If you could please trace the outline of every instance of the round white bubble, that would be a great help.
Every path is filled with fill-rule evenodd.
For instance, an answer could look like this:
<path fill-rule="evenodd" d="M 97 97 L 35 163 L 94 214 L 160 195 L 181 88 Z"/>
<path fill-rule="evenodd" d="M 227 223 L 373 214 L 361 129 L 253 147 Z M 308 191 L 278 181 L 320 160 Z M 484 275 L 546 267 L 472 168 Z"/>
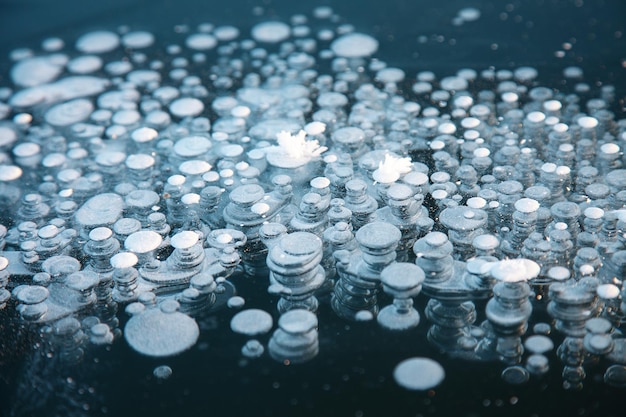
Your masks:
<path fill-rule="evenodd" d="M 195 50 L 202 51 L 213 49 L 217 44 L 217 39 L 213 35 L 205 33 L 197 33 L 191 35 L 186 39 L 185 44 L 188 48 Z"/>
<path fill-rule="evenodd" d="M 264 310 L 256 309 L 247 309 L 249 310 L 244 310 L 236 314 L 232 319 L 230 325 L 232 330 L 237 333 L 252 336 L 266 333 L 270 331 L 273 325 L 273 320 L 271 315 Z"/>
<path fill-rule="evenodd" d="M 56 105 L 48 110 L 44 115 L 45 121 L 51 125 L 60 127 L 69 125 L 80 122 L 88 118 L 93 111 L 94 107 L 90 100 L 84 99 L 78 99 Z"/>
<path fill-rule="evenodd" d="M 239 30 L 236 26 L 225 25 L 223 26 L 216 27 L 213 33 L 218 40 L 223 41 L 232 41 L 239 37 Z"/>
<path fill-rule="evenodd" d="M 530 376 L 528 370 L 527 370 L 521 366 L 511 366 L 504 369 L 501 374 L 501 378 L 506 382 L 513 385 L 518 385 L 526 383 L 529 379 Z"/>
<path fill-rule="evenodd" d="M 239 296 L 233 296 L 227 300 L 227 306 L 230 308 L 239 309 L 237 308 L 242 308 L 245 304 L 245 299 Z"/>
<path fill-rule="evenodd" d="M 176 100 L 172 102 L 169 108 L 172 115 L 182 118 L 185 117 L 191 117 L 199 115 L 204 109 L 204 104 L 198 99 L 190 97 L 184 97 Z"/>
<path fill-rule="evenodd" d="M 134 32 L 129 32 L 124 35 L 121 40 L 122 43 L 125 47 L 133 49 L 140 49 L 149 47 L 153 45 L 155 38 L 153 34 L 149 32 L 143 31 L 132 31 Z"/>
<path fill-rule="evenodd" d="M 87 74 L 95 72 L 101 69 L 103 65 L 103 61 L 99 56 L 95 55 L 82 55 L 84 56 L 77 57 L 68 62 L 67 69 L 71 72 L 77 74 Z"/>
<path fill-rule="evenodd" d="M 378 50 L 379 43 L 376 39 L 368 35 L 360 33 L 349 33 L 338 38 L 333 41 L 330 46 L 335 55 L 347 58 L 360 58 L 370 56 Z"/>
<path fill-rule="evenodd" d="M 532 335 L 525 340 L 524 345 L 529 352 L 537 354 L 542 354 L 550 351 L 554 348 L 554 344 L 550 338 L 544 335 Z"/>
<path fill-rule="evenodd" d="M 167 379 L 171 376 L 173 372 L 171 368 L 166 365 L 162 365 L 157 367 L 153 370 L 153 375 L 157 378 L 163 380 Z"/>
<path fill-rule="evenodd" d="M 258 42 L 273 43 L 281 42 L 289 38 L 291 31 L 290 27 L 285 23 L 278 21 L 266 21 L 268 22 L 263 22 L 256 25 L 252 28 L 251 33 L 252 38 Z"/>
<path fill-rule="evenodd" d="M 404 360 L 398 364 L 394 370 L 393 375 L 396 383 L 404 388 L 411 390 L 429 390 L 439 385 L 445 379 L 445 372 L 443 367 L 437 362 L 428 358 L 417 357 Z"/>
<path fill-rule="evenodd" d="M 84 53 L 104 53 L 109 52 L 117 48 L 120 42 L 119 36 L 113 32 L 107 31 L 94 31 L 81 36 L 76 43 L 76 49 Z"/>
<path fill-rule="evenodd" d="M 464 21 L 468 22 L 473 21 L 475 21 L 479 19 L 481 15 L 481 13 L 479 9 L 471 7 L 467 7 L 460 10 L 458 12 L 457 16 Z"/>
<path fill-rule="evenodd" d="M 50 57 L 32 57 L 17 62 L 13 67 L 10 74 L 12 81 L 17 85 L 23 87 L 32 87 L 51 82 L 61 75 L 63 71 L 63 66 L 58 63 Z"/>

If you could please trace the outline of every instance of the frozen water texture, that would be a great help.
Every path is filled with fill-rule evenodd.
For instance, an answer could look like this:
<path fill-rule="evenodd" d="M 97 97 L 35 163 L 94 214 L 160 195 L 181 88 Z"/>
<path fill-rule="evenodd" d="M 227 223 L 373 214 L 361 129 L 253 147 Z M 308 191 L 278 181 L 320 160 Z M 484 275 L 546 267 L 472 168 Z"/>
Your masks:
<path fill-rule="evenodd" d="M 13 66 L 7 80 L 17 88 L 0 90 L 1 195 L 15 225 L 0 228 L 0 244 L 11 249 L 0 260 L 0 309 L 16 305 L 22 319 L 44 324 L 51 317 L 72 316 L 52 328 L 78 332 L 76 317 L 118 306 L 131 315 L 124 333 L 129 345 L 142 354 L 158 357 L 175 355 L 193 346 L 200 332 L 194 319 L 222 307 L 242 309 L 247 300 L 235 294 L 230 274 L 254 273 L 257 282 L 271 269 L 259 292 L 280 295 L 278 326 L 267 345 L 271 357 L 286 365 L 312 360 L 319 351 L 317 306 L 331 298 L 335 312 L 364 326 L 381 325 L 386 330 L 408 330 L 418 325 L 421 317 L 412 304 L 424 285 L 428 340 L 447 352 L 474 360 L 500 360 L 509 365 L 501 376 L 514 385 L 548 372 L 552 349 L 567 366 L 587 353 L 611 362 L 604 376 L 608 385 L 623 386 L 626 345 L 621 334 L 624 310 L 621 254 L 624 218 L 623 121 L 612 120 L 607 100 L 580 96 L 538 86 L 538 70 L 529 66 L 480 72 L 467 68 L 441 78 L 427 70 L 414 75 L 372 57 L 378 51 L 378 40 L 339 22 L 331 7 L 318 7 L 311 20 L 299 14 L 288 23 L 272 21 L 255 24 L 248 39 L 239 40 L 241 29 L 229 25 L 178 26 L 181 44 L 161 48 L 154 34 L 128 27 L 87 33 L 73 43 L 55 37 L 44 40 L 39 51 L 22 49 L 12 52 Z M 393 375 L 399 385 L 412 391 L 438 387 L 445 375 L 441 366 L 428 358 L 413 358 L 399 364 Z M 249 337 L 271 332 L 274 312 L 232 309 L 231 330 Z M 91 344 L 101 345 L 114 342 L 116 312 L 106 311 L 107 324 L 85 319 L 82 328 Z M 534 324 L 534 336 L 526 335 L 533 306 L 543 306 L 567 341 L 556 350 L 550 324 Z M 247 359 L 262 356 L 265 347 L 257 340 L 248 340 L 240 351 Z M 455 25 L 478 20 L 481 11 L 471 7 L 458 10 Z M 568 82 L 583 78 L 583 69 L 569 66 L 563 73 Z M 165 366 L 154 368 L 154 378 L 167 379 L 172 370 Z M 416 159 L 421 152 L 434 156 L 430 167 Z M 562 375 L 579 375 L 583 362 Z M 316 61 L 330 59 L 327 75 Z M 414 78 L 416 82 L 404 92 L 399 87 Z M 327 329 L 325 312 L 320 317 L 321 332 Z M 512 241 L 517 243 L 505 256 L 501 252 Z M 424 216 L 412 216 L 423 202 Z M 415 255 L 405 249 L 417 240 Z M 318 43 L 330 48 L 317 52 Z"/>

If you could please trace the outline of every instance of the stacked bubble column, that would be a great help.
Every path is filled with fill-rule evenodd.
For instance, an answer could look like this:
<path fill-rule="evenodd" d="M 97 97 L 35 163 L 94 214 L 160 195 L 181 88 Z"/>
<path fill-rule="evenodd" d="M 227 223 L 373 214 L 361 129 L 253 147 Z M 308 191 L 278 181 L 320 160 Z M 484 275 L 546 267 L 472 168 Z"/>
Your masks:
<path fill-rule="evenodd" d="M 532 312 L 532 306 L 529 299 L 531 291 L 527 281 L 538 276 L 540 269 L 539 265 L 528 259 L 519 258 L 511 260 L 500 261 L 491 268 L 491 276 L 499 282 L 493 287 L 493 297 L 486 305 L 486 316 L 489 323 L 484 323 L 488 334 L 479 347 L 478 354 L 483 357 L 502 360 L 507 363 L 519 363 L 523 352 L 521 337 L 527 331 L 527 324 Z"/>
<path fill-rule="evenodd" d="M 421 205 L 425 197 L 421 194 L 414 194 L 412 189 L 408 186 L 404 184 L 392 184 L 387 191 L 387 206 L 377 210 L 376 215 L 377 220 L 390 223 L 397 227 L 403 234 L 397 249 L 397 261 L 406 261 L 409 257 L 411 248 L 420 234 L 420 227 L 418 224 L 418 219 L 428 217 L 428 212 L 426 208 Z"/>
<path fill-rule="evenodd" d="M 270 356 L 274 359 L 285 364 L 285 365 L 303 363 L 312 359 L 319 353 L 318 326 L 317 317 L 312 312 L 302 309 L 295 309 L 282 314 L 278 321 L 279 328 L 274 332 L 268 344 Z"/>
<path fill-rule="evenodd" d="M 357 249 L 351 252 L 341 250 L 335 252 L 336 267 L 339 278 L 336 284 L 331 301 L 332 308 L 340 317 L 351 320 L 356 320 L 358 313 L 365 311 L 374 315 L 378 313 L 377 296 L 380 285 L 380 273 L 387 266 L 395 261 L 396 255 L 395 251 L 401 238 L 401 231 L 390 223 L 382 222 L 373 222 L 365 225 L 356 232 Z"/>
<path fill-rule="evenodd" d="M 472 335 L 471 326 L 477 318 L 474 304 L 468 300 L 470 289 L 464 279 L 465 263 L 453 259 L 453 246 L 444 233 L 438 232 L 431 232 L 416 242 L 413 249 L 416 257 L 415 264 L 422 269 L 425 275 L 425 279 L 422 285 L 422 292 L 430 298 L 425 311 L 426 316 L 432 324 L 428 332 L 428 340 L 434 345 L 454 355 L 472 355 L 477 341 Z"/>
<path fill-rule="evenodd" d="M 378 323 L 385 328 L 392 330 L 407 330 L 417 326 L 420 321 L 420 315 L 413 306 L 413 298 L 417 296 L 421 290 L 422 284 L 424 280 L 424 272 L 416 264 L 401 262 L 395 262 L 385 268 L 381 273 L 381 278 L 384 291 L 394 298 L 392 304 L 385 307 L 380 311 L 377 317 Z"/>
<path fill-rule="evenodd" d="M 253 274 L 257 268 L 255 268 L 261 260 L 256 255 L 258 250 L 262 249 L 262 244 L 258 235 L 258 229 L 264 222 L 269 220 L 258 213 L 258 210 L 253 211 L 251 207 L 261 202 L 265 194 L 263 188 L 255 183 L 236 187 L 229 195 L 229 202 L 224 209 L 223 216 L 226 222 L 226 227 L 242 231 L 246 234 L 247 241 L 242 250 L 243 265 L 248 273 Z"/>
<path fill-rule="evenodd" d="M 274 283 L 270 287 L 270 291 L 279 294 L 281 298 L 278 303 L 278 310 L 282 313 L 295 309 L 304 309 L 314 312 L 318 309 L 318 301 L 313 293 L 325 282 L 325 271 L 320 264 L 323 252 L 321 239 L 311 233 L 305 232 L 295 232 L 282 236 L 275 244 L 270 247 L 267 258 L 267 265 L 270 271 L 270 282 Z"/>
<path fill-rule="evenodd" d="M 460 261 L 466 261 L 475 254 L 472 244 L 474 239 L 484 233 L 484 228 L 487 224 L 488 220 L 488 215 L 484 210 L 471 208 L 466 206 L 460 206 L 456 207 L 449 207 L 443 210 L 439 217 L 440 222 L 447 228 L 449 238 L 454 248 L 453 257 Z"/>

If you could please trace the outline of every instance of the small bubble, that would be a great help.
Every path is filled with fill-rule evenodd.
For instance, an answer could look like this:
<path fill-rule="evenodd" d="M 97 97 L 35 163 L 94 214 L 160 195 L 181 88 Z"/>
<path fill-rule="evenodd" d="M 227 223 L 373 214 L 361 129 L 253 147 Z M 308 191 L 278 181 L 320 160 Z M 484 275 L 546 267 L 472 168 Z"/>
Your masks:
<path fill-rule="evenodd" d="M 529 379 L 529 372 L 524 368 L 520 366 L 512 366 L 503 370 L 501 376 L 504 381 L 508 383 L 513 385 L 517 385 L 526 383 Z"/>
<path fill-rule="evenodd" d="M 362 311 L 357 312 L 355 316 L 355 319 L 358 321 L 369 321 L 373 320 L 374 316 L 370 311 L 364 310 L 360 310 Z"/>
<path fill-rule="evenodd" d="M 231 308 L 237 309 L 242 308 L 245 304 L 245 299 L 239 296 L 236 296 L 229 298 L 227 302 L 228 307 Z"/>
<path fill-rule="evenodd" d="M 161 380 L 165 380 L 172 376 L 173 371 L 169 366 L 165 365 L 162 365 L 157 367 L 153 370 L 153 376 Z"/>

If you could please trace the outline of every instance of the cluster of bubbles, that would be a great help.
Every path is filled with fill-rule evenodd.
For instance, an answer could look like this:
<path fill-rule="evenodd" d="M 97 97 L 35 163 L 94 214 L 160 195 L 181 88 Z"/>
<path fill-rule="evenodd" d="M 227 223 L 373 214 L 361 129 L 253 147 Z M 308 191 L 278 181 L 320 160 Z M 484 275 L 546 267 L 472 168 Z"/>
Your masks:
<path fill-rule="evenodd" d="M 375 58 L 379 41 L 343 23 L 329 7 L 319 7 L 311 15 L 294 15 L 289 22 L 265 21 L 253 26 L 249 37 L 234 26 L 177 27 L 185 38 L 162 48 L 152 33 L 122 28 L 85 33 L 70 45 L 60 38 L 44 39 L 40 50 L 20 49 L 12 51 L 11 86 L 0 88 L 0 250 L 0 306 L 40 333 L 47 354 L 79 362 L 87 346 L 126 342 L 140 354 L 163 358 L 184 352 L 197 342 L 200 330 L 196 319 L 224 306 L 243 309 L 246 294 L 235 295 L 234 276 L 267 277 L 267 291 L 279 299 L 276 312 L 245 308 L 232 317 L 231 330 L 250 337 L 240 352 L 247 358 L 261 357 L 267 348 L 272 359 L 288 364 L 312 360 L 320 349 L 316 311 L 326 300 L 342 320 L 375 321 L 389 331 L 409 332 L 421 323 L 413 298 L 427 299 L 428 341 L 448 354 L 470 360 L 502 361 L 504 380 L 517 384 L 548 372 L 548 355 L 557 343 L 566 387 L 581 388 L 587 366 L 604 365 L 606 383 L 626 387 L 626 340 L 621 331 L 626 308 L 622 285 L 626 270 L 626 175 L 625 164 L 626 120 L 614 120 L 615 87 L 607 85 L 598 90 L 584 82 L 581 68 L 565 68 L 563 91 L 540 85 L 535 68 L 464 70 L 442 78 L 427 70 L 412 76 Z M 410 390 L 429 390 L 444 380 L 444 368 L 430 358 L 407 358 L 392 372 L 398 384 Z M 458 23 L 479 19 L 478 9 L 463 9 Z M 156 378 L 167 379 L 173 371 L 166 364 L 153 370 Z M 256 338 L 272 331 L 275 317 L 278 324 L 266 346 Z M 119 315 L 130 317 L 122 330 Z"/>

